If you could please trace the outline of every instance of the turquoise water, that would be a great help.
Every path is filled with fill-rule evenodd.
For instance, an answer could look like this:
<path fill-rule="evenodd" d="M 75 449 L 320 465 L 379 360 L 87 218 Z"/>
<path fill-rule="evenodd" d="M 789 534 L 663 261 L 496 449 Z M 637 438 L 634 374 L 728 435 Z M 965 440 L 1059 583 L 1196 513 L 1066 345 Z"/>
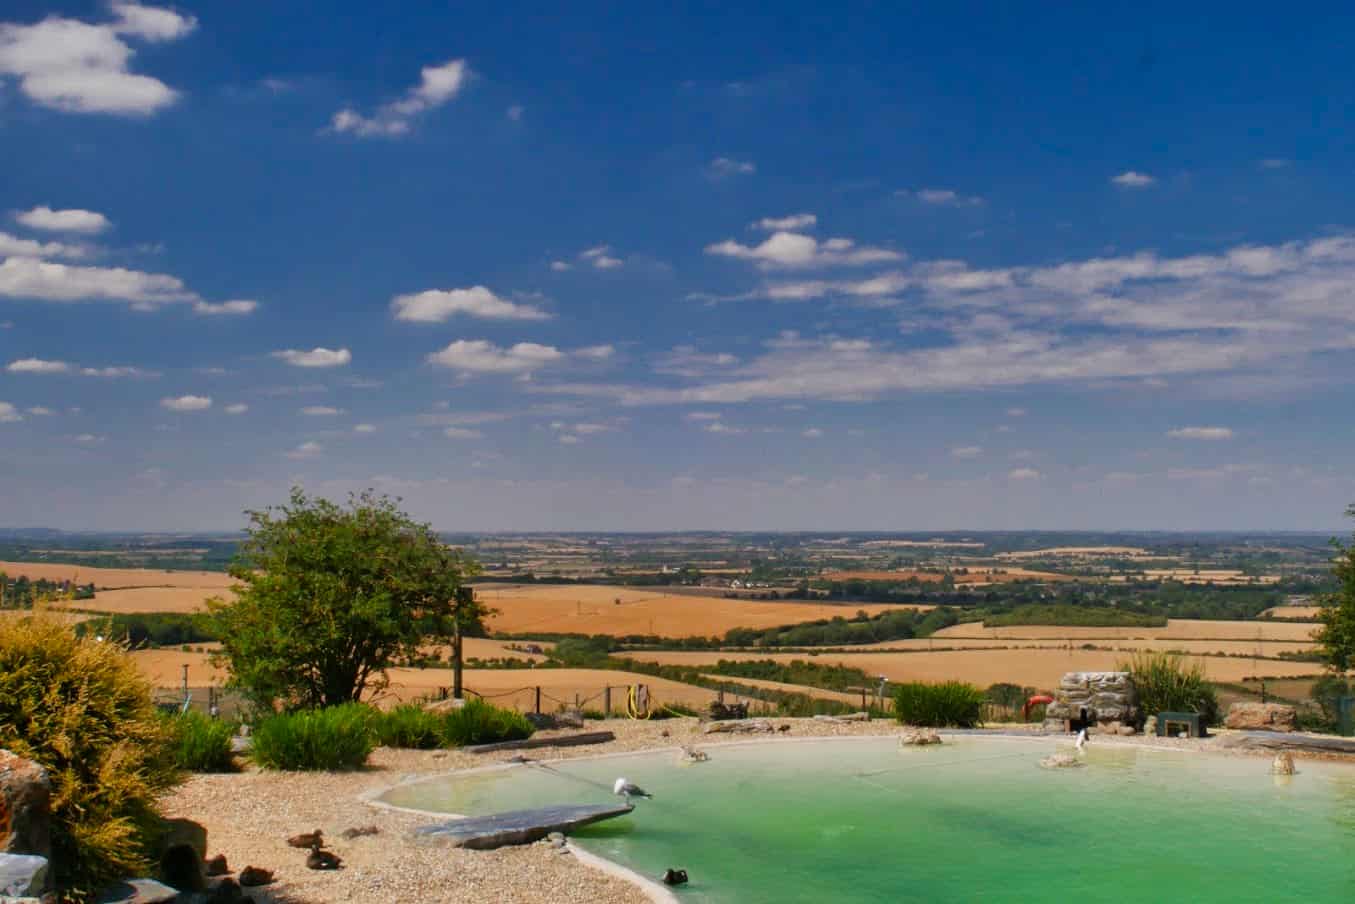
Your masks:
<path fill-rule="evenodd" d="M 1355 767 L 1302 761 L 1293 778 L 1272 777 L 1268 760 L 1090 745 L 1085 769 L 1044 770 L 1037 764 L 1055 745 L 1014 739 L 961 738 L 940 747 L 900 749 L 893 738 L 820 742 L 798 741 L 709 748 L 710 762 L 680 767 L 672 751 L 497 770 L 436 779 L 394 789 L 382 799 L 397 806 L 471 815 L 556 803 L 608 802 L 611 782 L 622 775 L 655 794 L 628 817 L 584 829 L 573 837 L 580 846 L 655 878 L 667 867 L 685 868 L 692 882 L 677 892 L 685 902 L 1067 901 L 1072 902 L 1173 901 L 1355 901 Z"/>

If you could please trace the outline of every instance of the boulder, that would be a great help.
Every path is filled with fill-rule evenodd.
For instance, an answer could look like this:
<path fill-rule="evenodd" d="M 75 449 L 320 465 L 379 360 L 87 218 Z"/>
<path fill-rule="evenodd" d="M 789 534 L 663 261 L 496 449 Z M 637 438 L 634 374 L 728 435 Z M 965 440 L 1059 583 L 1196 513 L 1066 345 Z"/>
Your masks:
<path fill-rule="evenodd" d="M 44 768 L 7 750 L 0 750 L 0 853 L 35 855 L 41 857 L 51 857 L 50 805 L 52 785 Z"/>
<path fill-rule="evenodd" d="M 703 734 L 720 733 L 742 733 L 771 732 L 775 730 L 772 724 L 764 719 L 747 719 L 709 722 L 705 724 L 702 729 Z"/>
<path fill-rule="evenodd" d="M 1296 770 L 1292 756 L 1287 752 L 1279 752 L 1272 762 L 1271 771 L 1273 775 L 1282 775 L 1287 776 L 1294 775 Z"/>
<path fill-rule="evenodd" d="M 1084 766 L 1084 762 L 1073 755 L 1065 753 L 1056 753 L 1045 757 L 1040 761 L 1040 765 L 1044 768 L 1050 769 L 1069 768 L 1076 768 Z"/>
<path fill-rule="evenodd" d="M 921 746 L 938 745 L 942 743 L 942 739 L 939 733 L 933 728 L 920 728 L 907 731 L 900 736 L 900 746 Z"/>
<path fill-rule="evenodd" d="M 1230 729 L 1293 732 L 1296 726 L 1296 712 L 1293 706 L 1271 703 L 1244 703 L 1231 704 L 1225 720 L 1225 727 Z"/>
<path fill-rule="evenodd" d="M 563 728 L 582 729 L 585 725 L 585 718 L 581 710 L 573 708 L 563 710 L 556 714 L 555 721 L 557 726 Z"/>
<path fill-rule="evenodd" d="M 34 855 L 0 853 L 0 899 L 6 896 L 21 897 L 40 896 L 46 888 L 50 863 L 47 858 Z"/>

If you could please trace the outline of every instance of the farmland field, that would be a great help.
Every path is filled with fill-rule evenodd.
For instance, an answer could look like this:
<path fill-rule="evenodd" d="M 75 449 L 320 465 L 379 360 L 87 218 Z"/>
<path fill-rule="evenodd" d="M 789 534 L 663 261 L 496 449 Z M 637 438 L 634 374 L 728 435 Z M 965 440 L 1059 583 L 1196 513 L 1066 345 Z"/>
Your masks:
<path fill-rule="evenodd" d="M 934 635 L 939 641 L 943 638 L 1022 639 L 1045 638 L 1054 640 L 1092 638 L 1216 639 L 1227 640 L 1284 640 L 1309 641 L 1315 626 L 1309 624 L 1260 621 L 1169 619 L 1166 627 L 1111 627 L 1030 625 L 983 627 L 974 623 L 959 624 L 939 630 Z"/>
<path fill-rule="evenodd" d="M 192 571 L 169 571 L 146 569 L 112 569 L 77 565 L 19 562 L 0 562 L 0 569 L 12 578 L 24 576 L 32 580 L 43 579 L 55 581 L 70 580 L 80 584 L 93 583 L 96 588 L 169 587 L 208 589 L 214 591 L 228 588 L 234 583 L 230 576 L 222 572 Z"/>
<path fill-rule="evenodd" d="M 767 628 L 839 616 L 851 618 L 860 609 L 872 614 L 894 609 L 918 607 L 872 604 L 852 604 L 837 606 L 815 603 L 752 601 L 665 593 L 658 589 L 632 588 L 598 585 L 484 585 L 477 587 L 477 598 L 498 612 L 486 622 L 490 631 L 515 634 L 564 633 L 680 637 L 722 635 L 732 628 Z"/>

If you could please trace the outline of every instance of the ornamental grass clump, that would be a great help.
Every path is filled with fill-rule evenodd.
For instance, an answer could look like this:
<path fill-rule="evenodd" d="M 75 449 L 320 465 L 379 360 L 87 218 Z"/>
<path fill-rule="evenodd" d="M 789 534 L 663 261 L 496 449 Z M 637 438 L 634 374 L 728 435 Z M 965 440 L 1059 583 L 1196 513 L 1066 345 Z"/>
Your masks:
<path fill-rule="evenodd" d="M 443 746 L 455 747 L 526 739 L 532 735 L 534 728 L 524 716 L 516 711 L 497 707 L 477 699 L 470 699 L 461 708 L 449 711 L 444 718 L 441 731 Z"/>
<path fill-rule="evenodd" d="M 375 714 L 373 718 L 373 730 L 376 743 L 384 747 L 417 749 L 434 749 L 442 746 L 444 717 L 440 714 L 427 711 L 419 703 L 403 704 L 385 712 Z"/>
<path fill-rule="evenodd" d="M 900 722 L 914 726 L 972 728 L 980 724 L 984 693 L 974 685 L 956 681 L 939 683 L 910 682 L 897 684 L 894 689 L 895 713 Z"/>
<path fill-rule="evenodd" d="M 252 734 L 251 757 L 261 768 L 292 771 L 336 771 L 356 769 L 364 765 L 374 746 L 374 724 L 379 714 L 369 706 L 357 702 L 322 709 L 302 710 L 267 716 L 258 723 Z"/>
<path fill-rule="evenodd" d="M 236 769 L 232 749 L 232 739 L 235 733 L 235 723 L 212 718 L 200 712 L 191 710 L 185 713 L 164 717 L 172 739 L 174 757 L 177 767 L 188 771 L 202 773 L 232 772 Z"/>
<path fill-rule="evenodd" d="M 1205 724 L 1217 724 L 1219 715 L 1219 706 L 1213 686 L 1206 678 L 1204 668 L 1197 662 L 1191 662 L 1179 655 L 1161 652 L 1144 652 L 1117 666 L 1118 670 L 1129 672 L 1137 690 L 1140 711 L 1146 715 L 1155 715 L 1161 712 L 1198 712 Z"/>
<path fill-rule="evenodd" d="M 155 802 L 182 776 L 175 766 L 170 734 L 152 702 L 151 687 L 121 645 L 88 637 L 78 638 L 67 624 L 40 612 L 31 617 L 0 619 L 0 746 L 43 765 L 52 779 L 53 878 L 63 901 L 86 901 L 115 879 L 148 872 L 162 824 Z"/>

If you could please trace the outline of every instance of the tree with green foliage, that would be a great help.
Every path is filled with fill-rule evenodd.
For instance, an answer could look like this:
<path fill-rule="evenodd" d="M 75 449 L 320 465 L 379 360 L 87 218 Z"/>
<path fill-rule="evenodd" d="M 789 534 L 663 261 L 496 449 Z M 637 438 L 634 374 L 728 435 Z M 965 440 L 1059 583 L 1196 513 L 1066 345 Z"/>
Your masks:
<path fill-rule="evenodd" d="M 485 613 L 465 582 L 479 571 L 478 563 L 444 544 L 428 525 L 415 522 L 390 499 L 367 492 L 351 497 L 346 508 L 294 488 L 288 505 L 246 513 L 251 521 L 229 573 L 240 582 L 233 603 L 217 599 L 209 602 L 233 685 L 262 707 L 321 707 L 359 701 L 367 691 L 385 687 L 386 669 L 418 659 L 421 647 L 455 638 L 460 633 L 481 633 L 480 620 Z"/>
<path fill-rule="evenodd" d="M 1333 573 L 1340 583 L 1337 591 L 1319 597 L 1321 628 L 1315 636 L 1327 664 L 1334 672 L 1343 673 L 1355 665 L 1355 534 L 1348 547 L 1333 539 L 1338 554 L 1333 565 Z M 1355 518 L 1355 505 L 1351 505 L 1345 514 Z"/>

